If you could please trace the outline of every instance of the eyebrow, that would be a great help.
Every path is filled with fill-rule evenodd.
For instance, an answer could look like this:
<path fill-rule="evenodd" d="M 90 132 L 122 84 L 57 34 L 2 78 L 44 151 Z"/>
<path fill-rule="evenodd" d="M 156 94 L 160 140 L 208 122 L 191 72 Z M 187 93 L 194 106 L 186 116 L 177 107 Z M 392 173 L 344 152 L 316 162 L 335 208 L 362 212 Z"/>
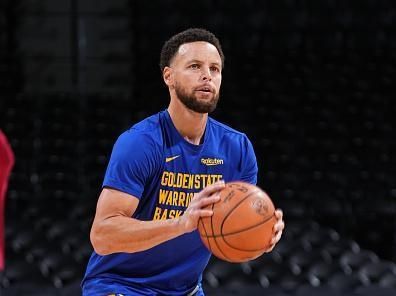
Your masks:
<path fill-rule="evenodd" d="M 197 63 L 201 64 L 204 63 L 200 60 L 194 59 L 192 60 L 190 60 L 186 63 L 188 64 L 193 63 Z M 221 67 L 221 64 L 216 62 L 213 62 L 209 64 L 214 65 L 215 65 L 219 67 Z"/>

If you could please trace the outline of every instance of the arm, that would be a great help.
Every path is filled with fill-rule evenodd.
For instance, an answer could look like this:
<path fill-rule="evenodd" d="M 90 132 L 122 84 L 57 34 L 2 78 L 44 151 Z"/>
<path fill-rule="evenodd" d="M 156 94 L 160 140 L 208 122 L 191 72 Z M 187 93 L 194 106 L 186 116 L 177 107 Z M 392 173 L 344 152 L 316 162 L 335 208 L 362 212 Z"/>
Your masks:
<path fill-rule="evenodd" d="M 185 212 L 181 217 L 174 219 L 150 221 L 142 221 L 131 218 L 137 207 L 139 200 L 132 195 L 108 188 L 104 188 L 98 200 L 96 212 L 90 234 L 91 242 L 97 254 L 104 255 L 119 252 L 127 252 L 132 253 L 146 250 L 173 238 L 192 231 L 197 228 L 198 221 L 199 217 L 209 216 L 213 214 L 212 210 L 202 208 L 219 200 L 219 196 L 217 192 L 224 187 L 224 182 L 219 182 L 207 187 L 195 195 Z"/>

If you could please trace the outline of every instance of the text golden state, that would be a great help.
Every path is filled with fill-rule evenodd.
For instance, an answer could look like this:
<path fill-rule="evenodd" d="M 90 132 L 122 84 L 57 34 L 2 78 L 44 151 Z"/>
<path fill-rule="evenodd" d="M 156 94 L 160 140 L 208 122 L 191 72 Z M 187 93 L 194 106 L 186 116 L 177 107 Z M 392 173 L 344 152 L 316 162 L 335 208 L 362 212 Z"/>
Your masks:
<path fill-rule="evenodd" d="M 222 175 L 218 174 L 193 174 L 179 173 L 164 171 L 161 178 L 161 187 L 159 193 L 157 205 L 154 211 L 153 220 L 160 220 L 176 218 L 182 215 L 193 197 L 194 193 L 201 191 L 205 187 L 222 179 Z"/>

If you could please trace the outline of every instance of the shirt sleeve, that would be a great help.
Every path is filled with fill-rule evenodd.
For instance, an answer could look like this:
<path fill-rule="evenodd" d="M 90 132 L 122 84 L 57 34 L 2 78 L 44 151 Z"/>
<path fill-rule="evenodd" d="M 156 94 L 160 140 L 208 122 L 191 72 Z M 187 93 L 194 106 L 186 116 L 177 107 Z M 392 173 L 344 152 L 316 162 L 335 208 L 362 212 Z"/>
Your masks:
<path fill-rule="evenodd" d="M 241 180 L 255 185 L 257 184 L 257 180 L 258 168 L 256 157 L 252 144 L 249 139 L 245 136 L 243 140 L 242 155 Z"/>
<path fill-rule="evenodd" d="M 108 166 L 105 175 L 103 183 L 103 187 L 110 187 L 132 195 L 140 199 L 146 185 L 149 181 L 156 166 L 156 155 L 154 142 L 148 134 L 139 132 L 133 129 L 130 129 L 122 134 L 117 140 L 114 145 Z"/>

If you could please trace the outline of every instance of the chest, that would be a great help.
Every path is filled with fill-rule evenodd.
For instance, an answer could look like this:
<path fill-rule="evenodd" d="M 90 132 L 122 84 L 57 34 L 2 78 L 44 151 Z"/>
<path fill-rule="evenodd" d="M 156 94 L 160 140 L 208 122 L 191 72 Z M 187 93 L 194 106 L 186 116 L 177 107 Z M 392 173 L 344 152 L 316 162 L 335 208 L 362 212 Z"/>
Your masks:
<path fill-rule="evenodd" d="M 236 163 L 232 158 L 229 152 L 219 149 L 202 149 L 202 151 L 191 151 L 175 146 L 166 149 L 161 182 L 161 186 L 173 187 L 177 186 L 177 187 L 186 189 L 199 190 L 219 180 L 229 181 L 238 178 L 238 171 Z"/>

